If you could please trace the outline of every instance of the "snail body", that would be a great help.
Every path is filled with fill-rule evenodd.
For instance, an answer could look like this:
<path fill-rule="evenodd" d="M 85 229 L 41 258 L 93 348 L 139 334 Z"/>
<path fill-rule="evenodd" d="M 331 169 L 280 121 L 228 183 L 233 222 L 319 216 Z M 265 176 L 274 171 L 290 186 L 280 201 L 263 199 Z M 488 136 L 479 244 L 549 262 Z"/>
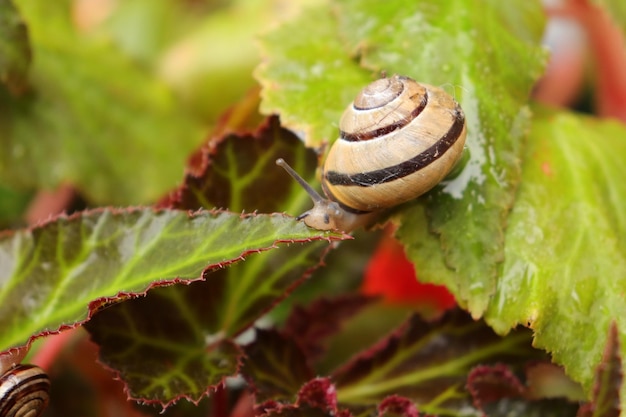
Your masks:
<path fill-rule="evenodd" d="M 340 137 L 331 147 L 323 167 L 322 178 L 322 188 L 328 199 L 323 198 L 313 190 L 282 159 L 276 162 L 282 166 L 308 191 L 314 201 L 314 208 L 298 217 L 311 227 L 322 230 L 339 230 L 348 232 L 368 223 L 382 210 L 410 201 L 430 190 L 449 174 L 462 155 L 466 136 L 466 126 L 464 113 L 454 98 L 440 88 L 420 83 L 407 77 L 395 75 L 390 78 L 382 78 L 371 83 L 362 90 L 344 112 L 340 121 Z"/>
<path fill-rule="evenodd" d="M 49 398 L 50 380 L 44 371 L 39 367 L 32 365 L 25 365 L 19 364 L 8 369 L 5 373 L 0 376 L 0 417 L 36 417 L 41 415 L 47 406 Z"/>

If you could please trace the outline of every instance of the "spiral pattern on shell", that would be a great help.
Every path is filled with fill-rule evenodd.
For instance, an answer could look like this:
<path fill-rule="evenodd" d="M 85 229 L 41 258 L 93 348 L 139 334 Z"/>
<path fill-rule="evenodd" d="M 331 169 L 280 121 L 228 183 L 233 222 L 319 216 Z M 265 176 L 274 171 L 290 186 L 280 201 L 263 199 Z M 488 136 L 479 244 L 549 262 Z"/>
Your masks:
<path fill-rule="evenodd" d="M 6 371 L 0 378 L 0 417 L 36 417 L 41 415 L 47 406 L 49 399 L 50 380 L 44 371 L 39 367 L 32 365 L 24 365 L 20 364 Z"/>
<path fill-rule="evenodd" d="M 355 213 L 371 212 L 394 206 L 411 200 L 428 191 L 442 180 L 451 170 L 461 157 L 465 141 L 466 131 L 465 117 L 461 108 L 454 98 L 440 88 L 417 82 L 407 77 L 396 75 L 390 78 L 382 78 L 365 87 L 345 111 L 340 121 L 340 137 L 333 145 L 324 164 L 322 183 L 326 195 L 333 201 L 337 201 L 344 210 Z"/>

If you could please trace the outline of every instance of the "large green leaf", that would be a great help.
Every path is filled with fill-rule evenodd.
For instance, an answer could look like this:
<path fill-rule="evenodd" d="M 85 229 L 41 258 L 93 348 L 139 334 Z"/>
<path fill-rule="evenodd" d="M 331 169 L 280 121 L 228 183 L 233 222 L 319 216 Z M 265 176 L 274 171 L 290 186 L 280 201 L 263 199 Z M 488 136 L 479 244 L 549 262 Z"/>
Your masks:
<path fill-rule="evenodd" d="M 189 287 L 175 286 L 151 291 L 145 298 L 129 301 L 110 307 L 96 315 L 86 326 L 100 347 L 101 360 L 116 371 L 125 382 L 131 397 L 143 401 L 161 403 L 165 408 L 182 397 L 196 401 L 222 384 L 225 377 L 237 375 L 243 353 L 233 344 L 233 338 L 243 332 L 308 277 L 330 247 L 323 241 L 283 247 L 246 258 L 246 262 L 204 273 L 205 282 L 192 283 Z M 297 183 L 275 164 L 275 159 L 281 157 L 289 161 L 307 178 L 313 177 L 317 159 L 314 152 L 307 150 L 292 133 L 280 127 L 277 118 L 270 118 L 254 133 L 230 134 L 212 141 L 211 146 L 201 150 L 200 164 L 188 173 L 184 183 L 171 199 L 170 203 L 181 209 L 196 210 L 202 207 L 228 207 L 235 211 L 251 211 L 255 208 L 265 211 L 275 211 L 279 207 L 290 207 L 289 212 L 300 213 L 309 200 Z M 292 221 L 293 232 L 307 231 L 307 226 Z M 308 229 L 310 236 L 336 238 L 340 235 L 320 234 Z M 228 232 L 237 235 L 246 231 L 233 229 Z M 288 242 L 302 242 L 310 239 L 288 239 Z"/>
<path fill-rule="evenodd" d="M 317 146 L 330 141 L 338 136 L 337 124 L 342 111 L 354 97 L 359 88 L 371 81 L 370 75 L 354 62 L 339 37 L 338 22 L 326 5 L 308 11 L 297 18 L 264 35 L 262 39 L 261 46 L 265 61 L 257 68 L 256 76 L 262 87 L 262 95 L 261 111 L 266 114 L 280 114 L 282 125 L 300 134 L 309 146 Z"/>
<path fill-rule="evenodd" d="M 0 336 L 0 351 L 26 344 L 32 336 L 47 333 L 85 321 L 92 310 L 117 299 L 124 294 L 130 295 L 144 292 L 152 286 L 201 279 L 202 270 L 223 267 L 252 253 L 275 247 L 277 242 L 304 241 L 322 238 L 324 234 L 314 232 L 299 223 L 280 215 L 243 216 L 226 212 L 202 212 L 192 215 L 185 211 L 156 211 L 152 209 L 133 209 L 129 210 L 99 210 L 56 220 L 31 230 L 23 230 L 0 237 L 0 326 L 3 330 Z"/>
<path fill-rule="evenodd" d="M 543 27 L 541 7 L 537 2 L 486 2 L 482 8 L 468 8 L 466 2 L 454 1 L 417 5 L 407 9 L 404 1 L 387 2 L 379 24 L 365 34 L 370 41 L 359 51 L 368 66 L 409 74 L 418 79 L 447 88 L 460 102 L 466 114 L 468 127 L 467 150 L 470 157 L 458 175 L 432 191 L 425 199 L 430 230 L 439 234 L 447 266 L 456 272 L 452 288 L 460 303 L 467 306 L 474 316 L 482 314 L 494 289 L 498 263 L 503 259 L 503 232 L 508 211 L 513 203 L 514 194 L 519 178 L 519 163 L 524 131 L 527 127 L 529 112 L 525 105 L 530 89 L 541 72 L 544 56 L 539 44 Z M 360 28 L 369 27 L 362 18 L 346 27 L 345 34 L 354 34 Z M 402 239 L 405 244 L 418 244 L 420 231 L 413 230 L 413 234 L 404 234 Z M 385 22 L 393 21 L 402 28 L 401 33 L 386 30 Z M 419 210 L 407 209 L 400 217 L 402 221 L 419 214 Z M 420 276 L 425 281 L 437 280 L 439 275 L 430 275 L 422 268 Z M 352 8 L 339 15 L 345 19 L 352 14 L 360 15 Z M 355 49 L 362 45 L 356 36 L 353 40 Z M 407 39 L 420 40 L 412 44 Z"/>
<path fill-rule="evenodd" d="M 600 359 L 610 322 L 616 321 L 619 330 L 622 356 L 626 353 L 626 302 L 626 239 L 626 171 L 624 163 L 626 128 L 615 122 L 605 122 L 566 113 L 542 111 L 535 120 L 529 140 L 523 167 L 523 179 L 506 233 L 506 257 L 498 287 L 487 314 L 488 321 L 501 333 L 520 323 L 529 325 L 535 332 L 535 344 L 551 352 L 555 360 L 564 365 L 570 375 L 590 389 L 594 370 Z M 626 388 L 622 387 L 622 402 L 626 397 Z"/>
<path fill-rule="evenodd" d="M 539 1 L 487 2 L 479 8 L 469 6 L 469 2 L 454 0 L 431 2 L 350 0 L 320 7 L 264 37 L 262 44 L 266 60 L 256 73 L 263 87 L 263 111 L 278 112 L 286 126 L 304 133 L 307 145 L 318 145 L 335 137 L 341 112 L 359 90 L 379 71 L 405 74 L 424 82 L 443 86 L 460 101 L 468 119 L 467 159 L 455 177 L 434 190 L 425 198 L 430 230 L 439 234 L 446 265 L 455 272 L 451 284 L 460 303 L 468 307 L 474 316 L 481 316 L 494 289 L 498 266 L 503 259 L 504 227 L 519 179 L 523 135 L 528 126 L 529 114 L 526 104 L 531 87 L 541 73 L 546 58 L 540 44 L 544 20 Z M 417 245 L 421 231 L 405 229 L 401 235 L 404 245 Z M 408 222 L 420 212 L 413 207 L 404 210 L 398 219 Z M 438 276 L 425 272 L 420 275 L 426 281 L 439 280 Z"/>
<path fill-rule="evenodd" d="M 213 391 L 224 382 L 225 377 L 237 375 L 243 356 L 233 337 L 242 333 L 287 294 L 289 289 L 302 283 L 328 247 L 328 242 L 312 242 L 304 244 L 295 244 L 247 257 L 244 262 L 203 274 L 206 281 L 192 283 L 188 286 L 174 286 L 152 290 L 145 297 L 114 305 L 95 315 L 86 326 L 95 342 L 100 346 L 100 359 L 117 373 L 125 383 L 131 398 L 147 402 L 156 402 L 166 407 L 182 397 L 197 401 L 206 393 Z M 230 233 L 240 233 L 233 228 Z"/>

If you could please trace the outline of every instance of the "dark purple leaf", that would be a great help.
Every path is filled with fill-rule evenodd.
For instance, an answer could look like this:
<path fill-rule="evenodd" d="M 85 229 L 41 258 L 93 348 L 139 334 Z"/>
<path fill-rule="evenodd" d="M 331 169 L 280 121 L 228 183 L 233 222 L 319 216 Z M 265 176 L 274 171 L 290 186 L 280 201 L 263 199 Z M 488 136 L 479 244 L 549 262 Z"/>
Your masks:
<path fill-rule="evenodd" d="M 475 321 L 467 314 L 458 310 L 449 312 L 438 322 L 427 322 L 415 316 L 381 342 L 360 354 L 333 375 L 340 404 L 374 404 L 391 395 L 401 395 L 420 405 L 420 411 L 436 414 L 445 409 L 450 410 L 470 406 L 468 393 L 463 390 L 468 374 L 472 368 L 480 364 L 505 363 L 515 369 L 520 369 L 528 361 L 545 357 L 544 353 L 533 349 L 531 345 L 531 333 L 527 330 L 515 331 L 504 337 L 497 336 L 483 321 Z M 441 402 L 439 397 L 445 393 L 448 401 Z"/>
<path fill-rule="evenodd" d="M 330 336 L 341 330 L 343 320 L 348 319 L 374 299 L 358 295 L 346 295 L 331 299 L 321 298 L 306 307 L 295 306 L 285 325 L 284 332 L 292 338 L 296 339 L 310 361 L 320 357 L 325 351 L 325 341 Z"/>
<path fill-rule="evenodd" d="M 292 401 L 296 398 L 299 388 L 314 376 L 304 352 L 300 348 L 296 340 L 274 330 L 267 330 L 257 329 L 255 341 L 245 347 L 246 358 L 242 372 L 255 391 L 257 402 L 268 400 L 281 401 Z"/>

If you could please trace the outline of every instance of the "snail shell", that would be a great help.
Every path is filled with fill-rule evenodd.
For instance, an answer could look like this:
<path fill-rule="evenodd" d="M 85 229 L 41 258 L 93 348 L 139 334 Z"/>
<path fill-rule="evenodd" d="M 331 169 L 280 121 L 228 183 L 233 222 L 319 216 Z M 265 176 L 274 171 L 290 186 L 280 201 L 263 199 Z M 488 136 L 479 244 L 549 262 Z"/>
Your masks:
<path fill-rule="evenodd" d="M 314 208 L 299 217 L 309 226 L 321 230 L 340 230 L 348 232 L 371 221 L 379 211 L 414 199 L 434 187 L 449 173 L 462 156 L 466 134 L 465 114 L 454 98 L 440 88 L 418 82 L 405 76 L 394 75 L 390 78 L 382 78 L 366 86 L 346 109 L 340 121 L 340 137 L 332 146 L 324 164 L 322 176 L 322 187 L 328 199 L 313 195 Z M 276 162 L 287 169 L 286 162 Z M 288 168 L 291 175 L 298 175 Z"/>
<path fill-rule="evenodd" d="M 41 415 L 47 406 L 49 399 L 50 380 L 44 371 L 39 367 L 32 365 L 24 365 L 20 364 L 13 367 L 6 371 L 0 378 L 0 417 L 36 417 Z"/>

